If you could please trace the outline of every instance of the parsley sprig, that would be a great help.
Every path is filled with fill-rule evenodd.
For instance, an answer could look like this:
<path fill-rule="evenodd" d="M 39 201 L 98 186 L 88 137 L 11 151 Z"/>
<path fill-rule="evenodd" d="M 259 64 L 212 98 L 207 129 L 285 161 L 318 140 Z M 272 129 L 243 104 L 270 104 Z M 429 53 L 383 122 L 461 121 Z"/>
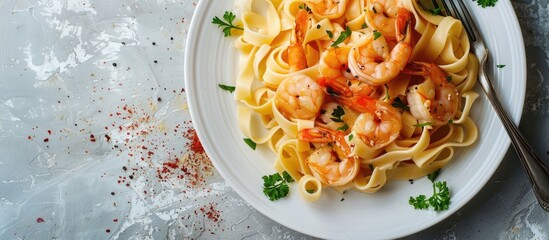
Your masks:
<path fill-rule="evenodd" d="M 338 47 L 339 44 L 343 43 L 346 39 L 350 37 L 352 33 L 351 29 L 347 26 L 346 25 L 346 30 L 340 33 L 340 35 L 337 39 L 331 46 L 332 47 Z"/>
<path fill-rule="evenodd" d="M 428 179 L 432 182 L 433 190 L 433 195 L 428 198 L 424 195 L 419 195 L 416 197 L 410 197 L 409 202 L 415 209 L 427 209 L 432 206 L 435 211 L 439 211 L 448 210 L 450 203 L 450 192 L 448 187 L 446 181 L 435 181 L 438 176 L 440 172 L 440 168 L 434 172 L 428 175 Z"/>
<path fill-rule="evenodd" d="M 342 121 L 342 116 L 346 114 L 345 113 L 344 109 L 340 106 L 338 105 L 336 109 L 333 110 L 331 120 L 335 122 L 342 123 L 344 123 L 343 119 Z M 342 131 L 346 132 L 349 128 L 350 127 L 346 124 L 343 125 L 335 130 Z"/>
<path fill-rule="evenodd" d="M 477 4 L 482 7 L 484 8 L 488 7 L 492 7 L 496 5 L 497 0 L 474 0 L 472 1 L 477 1 Z"/>
<path fill-rule="evenodd" d="M 271 175 L 267 175 L 262 177 L 264 182 L 263 187 L 263 193 L 268 197 L 270 201 L 274 201 L 284 197 L 289 193 L 289 187 L 287 183 L 290 183 L 294 181 L 290 175 L 284 170 L 282 176 L 278 173 Z"/>
<path fill-rule="evenodd" d="M 225 11 L 223 18 L 226 22 L 222 20 L 217 16 L 214 17 L 212 21 L 213 24 L 217 24 L 219 28 L 223 26 L 223 32 L 225 37 L 231 36 L 231 33 L 232 29 L 243 30 L 245 30 L 239 26 L 233 25 L 233 22 L 236 17 L 233 13 L 229 11 Z"/>
<path fill-rule="evenodd" d="M 395 98 L 392 105 L 393 107 L 400 108 L 407 111 L 410 111 L 409 105 L 408 107 L 401 99 L 397 97 L 398 98 Z"/>
<path fill-rule="evenodd" d="M 229 91 L 231 93 L 233 93 L 236 89 L 236 87 L 235 86 L 231 86 L 222 84 L 218 84 L 218 87 L 222 89 L 222 90 Z"/>

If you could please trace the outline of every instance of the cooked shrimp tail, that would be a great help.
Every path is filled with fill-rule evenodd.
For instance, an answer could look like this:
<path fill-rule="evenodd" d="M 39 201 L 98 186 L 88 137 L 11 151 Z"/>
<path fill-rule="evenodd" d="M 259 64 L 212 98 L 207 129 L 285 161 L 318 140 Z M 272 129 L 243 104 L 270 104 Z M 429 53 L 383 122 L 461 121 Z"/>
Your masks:
<path fill-rule="evenodd" d="M 308 21 L 309 15 L 304 9 L 300 9 L 296 16 L 295 23 L 295 27 L 292 35 L 290 44 L 287 50 L 289 68 L 290 72 L 295 72 L 307 68 L 307 61 L 305 51 L 303 47 L 303 43 L 308 27 Z"/>
<path fill-rule="evenodd" d="M 324 87 L 329 95 L 336 96 L 348 97 L 352 97 L 353 93 L 349 87 L 346 79 L 342 77 L 335 78 L 323 77 L 316 79 L 320 86 Z"/>

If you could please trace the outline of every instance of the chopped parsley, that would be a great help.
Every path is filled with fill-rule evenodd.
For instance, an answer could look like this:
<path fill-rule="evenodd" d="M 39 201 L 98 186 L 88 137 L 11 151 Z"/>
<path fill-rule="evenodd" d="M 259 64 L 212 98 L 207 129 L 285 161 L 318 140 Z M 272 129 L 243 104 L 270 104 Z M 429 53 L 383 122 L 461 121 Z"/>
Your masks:
<path fill-rule="evenodd" d="M 243 139 L 248 146 L 254 150 L 256 150 L 256 148 L 257 144 L 255 142 L 248 138 L 244 138 L 246 139 Z"/>
<path fill-rule="evenodd" d="M 437 16 L 438 15 L 442 15 L 441 12 L 442 11 L 441 8 L 437 8 L 433 9 L 429 9 L 429 12 L 433 15 Z"/>
<path fill-rule="evenodd" d="M 344 42 L 346 39 L 350 37 L 352 32 L 350 28 L 347 26 L 346 25 L 346 30 L 340 33 L 340 35 L 337 39 L 331 46 L 332 47 L 336 47 L 340 44 Z"/>
<path fill-rule="evenodd" d="M 364 22 L 361 26 L 361 30 L 362 29 L 368 28 L 368 25 L 365 23 Z"/>
<path fill-rule="evenodd" d="M 313 12 L 312 11 L 304 2 L 303 4 L 299 5 L 299 9 L 303 9 L 307 11 L 309 13 Z"/>
<path fill-rule="evenodd" d="M 437 170 L 427 175 L 428 179 L 432 181 L 430 182 L 433 182 L 434 184 L 434 182 L 440 173 L 441 169 L 437 169 Z"/>
<path fill-rule="evenodd" d="M 503 68 L 507 65 L 496 65 L 497 68 Z"/>
<path fill-rule="evenodd" d="M 352 134 L 350 134 L 348 138 L 350 142 L 354 137 L 354 135 Z"/>
<path fill-rule="evenodd" d="M 448 83 L 452 82 L 453 78 L 452 80 L 452 76 L 446 76 L 446 79 Z"/>
<path fill-rule="evenodd" d="M 347 124 L 344 124 L 344 125 L 336 129 L 336 130 L 345 132 L 346 131 L 350 128 L 349 127 Z"/>
<path fill-rule="evenodd" d="M 306 189 L 306 190 L 309 194 L 313 194 L 315 191 L 316 190 L 310 189 Z"/>
<path fill-rule="evenodd" d="M 421 127 L 430 126 L 434 124 L 430 122 L 427 122 L 423 123 L 419 123 L 412 126 L 419 127 Z"/>
<path fill-rule="evenodd" d="M 233 93 L 236 89 L 236 87 L 234 86 L 230 86 L 222 84 L 218 84 L 219 88 L 223 89 L 221 90 L 230 91 L 228 92 Z"/>
<path fill-rule="evenodd" d="M 394 107 L 403 109 L 407 111 L 410 111 L 410 107 L 403 103 L 401 99 L 397 97 L 398 98 L 395 98 L 393 103 L 392 106 Z"/>
<path fill-rule="evenodd" d="M 289 174 L 285 171 L 282 176 L 278 172 L 272 175 L 264 176 L 262 178 L 264 182 L 263 187 L 263 193 L 268 197 L 270 201 L 274 201 L 284 197 L 289 193 L 289 187 L 287 183 L 293 182 L 294 181 Z"/>
<path fill-rule="evenodd" d="M 219 25 L 218 26 L 218 28 L 223 26 L 223 32 L 225 37 L 231 36 L 231 33 L 232 29 L 243 30 L 245 30 L 243 28 L 233 25 L 233 22 L 236 17 L 233 13 L 229 11 L 225 11 L 223 18 L 226 22 L 222 20 L 217 16 L 214 17 L 211 23 Z"/>
<path fill-rule="evenodd" d="M 326 30 L 326 32 L 329 38 L 333 38 L 333 32 L 328 30 Z"/>
<path fill-rule="evenodd" d="M 380 31 L 374 30 L 373 32 L 374 36 L 374 40 L 376 40 L 383 35 L 381 34 L 383 33 L 378 32 Z"/>
<path fill-rule="evenodd" d="M 338 105 L 336 109 L 333 110 L 332 115 L 332 116 L 331 120 L 335 122 L 343 122 L 342 117 L 345 113 L 344 109 L 340 106 Z"/>

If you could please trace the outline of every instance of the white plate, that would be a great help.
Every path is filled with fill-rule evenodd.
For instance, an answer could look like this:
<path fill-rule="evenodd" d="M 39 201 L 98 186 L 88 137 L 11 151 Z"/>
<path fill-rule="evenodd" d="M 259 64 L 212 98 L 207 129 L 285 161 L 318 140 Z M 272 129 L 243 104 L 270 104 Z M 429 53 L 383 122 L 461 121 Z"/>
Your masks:
<path fill-rule="evenodd" d="M 451 215 L 469 201 L 481 189 L 498 167 L 510 143 L 500 122 L 484 95 L 474 105 L 472 116 L 479 128 L 481 138 L 471 147 L 458 150 L 452 163 L 444 169 L 439 178 L 447 181 L 452 195 L 450 209 L 439 213 L 415 210 L 407 203 L 410 196 L 432 193 L 431 186 L 426 179 L 416 180 L 413 185 L 407 181 L 393 182 L 376 194 L 364 194 L 351 191 L 342 196 L 332 191 L 324 191 L 320 201 L 313 203 L 306 202 L 292 190 L 287 198 L 272 203 L 262 192 L 262 176 L 273 173 L 272 165 L 275 156 L 266 149 L 251 150 L 244 142 L 236 120 L 236 105 L 234 95 L 219 89 L 218 84 L 234 85 L 237 74 L 237 53 L 232 44 L 233 38 L 224 38 L 222 32 L 210 22 L 214 16 L 222 16 L 224 11 L 234 9 L 232 1 L 201 0 L 193 17 L 186 47 L 185 66 L 185 81 L 191 115 L 200 138 L 216 168 L 237 193 L 259 211 L 274 220 L 290 228 L 313 236 L 332 239 L 357 238 L 395 238 L 411 234 L 429 227 Z M 504 105 L 518 124 L 524 102 L 526 81 L 526 62 L 522 36 L 514 10 L 508 0 L 500 0 L 495 7 L 482 9 L 472 1 L 466 1 L 478 21 L 480 29 L 491 52 L 488 71 L 493 78 Z M 495 68 L 496 63 L 507 65 L 502 69 Z M 477 93 L 482 91 L 477 86 Z M 291 190 L 296 189 L 293 183 Z"/>

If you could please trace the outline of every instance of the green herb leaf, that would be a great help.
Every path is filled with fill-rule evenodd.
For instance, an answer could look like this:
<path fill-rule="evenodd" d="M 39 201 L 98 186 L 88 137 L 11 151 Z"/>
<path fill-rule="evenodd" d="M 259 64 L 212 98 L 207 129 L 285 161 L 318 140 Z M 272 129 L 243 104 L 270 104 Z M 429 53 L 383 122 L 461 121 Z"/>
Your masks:
<path fill-rule="evenodd" d="M 368 28 L 368 25 L 365 23 L 364 22 L 361 26 L 361 30 L 362 29 Z"/>
<path fill-rule="evenodd" d="M 497 0 L 474 0 L 472 1 L 477 1 L 478 5 L 484 8 L 488 7 L 492 7 L 496 5 Z"/>
<path fill-rule="evenodd" d="M 299 4 L 299 9 L 303 9 L 305 10 L 309 13 L 311 13 L 311 9 L 304 3 L 300 5 Z"/>
<path fill-rule="evenodd" d="M 429 199 L 429 204 L 433 207 L 435 211 L 441 211 L 446 210 L 449 208 L 450 202 L 450 193 L 446 183 L 446 181 L 440 182 L 441 181 L 433 183 L 433 191 L 434 191 L 433 195 Z"/>
<path fill-rule="evenodd" d="M 401 99 L 397 97 L 393 102 L 392 106 L 396 108 L 400 108 L 406 110 L 406 111 L 410 111 L 410 107 L 403 103 Z"/>
<path fill-rule="evenodd" d="M 415 198 L 411 197 L 410 196 L 409 203 L 409 204 L 413 206 L 416 209 L 421 209 L 419 210 L 427 209 L 429 208 L 429 204 L 427 200 L 425 195 L 420 195 Z"/>
<path fill-rule="evenodd" d="M 349 127 L 347 124 L 344 124 L 344 125 L 336 129 L 336 130 L 345 132 L 346 131 L 350 128 Z"/>
<path fill-rule="evenodd" d="M 313 194 L 315 191 L 316 190 L 310 189 L 306 189 L 306 190 L 309 194 Z"/>
<path fill-rule="evenodd" d="M 503 68 L 507 65 L 496 65 L 497 68 Z"/>
<path fill-rule="evenodd" d="M 343 122 L 342 117 L 345 113 L 344 109 L 340 106 L 338 105 L 336 109 L 333 110 L 332 115 L 331 121 L 332 119 L 335 122 Z"/>
<path fill-rule="evenodd" d="M 229 11 L 225 11 L 223 18 L 226 22 L 222 20 L 217 16 L 214 17 L 211 23 L 219 25 L 218 26 L 218 28 L 223 28 L 224 36 L 226 37 L 231 36 L 231 30 L 234 29 L 240 30 L 244 30 L 243 28 L 236 26 L 232 23 L 236 17 L 233 13 Z"/>
<path fill-rule="evenodd" d="M 262 177 L 262 178 L 264 182 L 263 187 L 263 193 L 268 197 L 270 201 L 274 201 L 286 196 L 289 192 L 289 186 L 288 186 L 286 181 L 285 180 L 279 173 L 274 173 L 276 174 L 265 176 Z"/>
<path fill-rule="evenodd" d="M 441 8 L 436 8 L 434 9 L 429 9 L 429 12 L 433 15 L 437 16 L 438 15 L 442 15 L 441 12 Z"/>
<path fill-rule="evenodd" d="M 257 144 L 250 139 L 249 138 L 245 138 L 244 140 L 247 145 L 254 150 L 256 150 L 256 146 Z"/>
<path fill-rule="evenodd" d="M 419 123 L 412 126 L 419 127 L 423 127 L 432 125 L 434 124 L 430 122 L 427 122 L 423 123 L 419 124 Z"/>
<path fill-rule="evenodd" d="M 352 134 L 350 134 L 348 138 L 350 142 L 354 137 L 354 135 Z"/>
<path fill-rule="evenodd" d="M 345 41 L 346 39 L 350 37 L 352 32 L 350 28 L 347 26 L 346 25 L 346 30 L 342 32 L 341 33 L 337 40 L 330 46 L 332 47 L 336 47 L 341 43 Z"/>
<path fill-rule="evenodd" d="M 231 93 L 233 93 L 236 89 L 236 87 L 234 86 L 230 86 L 222 84 L 218 84 L 218 85 L 222 90 L 229 91 Z"/>
<path fill-rule="evenodd" d="M 452 80 L 452 76 L 446 76 L 446 79 L 449 84 Z"/>
<path fill-rule="evenodd" d="M 332 37 L 333 39 L 333 32 L 328 30 L 326 30 L 326 32 L 331 40 Z"/>
<path fill-rule="evenodd" d="M 427 175 L 428 179 L 432 181 L 430 182 L 433 182 L 433 184 L 440 173 L 441 169 L 437 169 L 437 170 Z"/>
<path fill-rule="evenodd" d="M 294 182 L 294 180 L 291 176 L 287 171 L 284 171 L 283 173 L 283 177 L 285 181 L 289 183 Z"/>
<path fill-rule="evenodd" d="M 420 195 L 415 198 L 410 196 L 409 203 L 416 209 L 428 209 L 430 206 L 434 208 L 435 211 L 439 211 L 448 210 L 450 203 L 450 193 L 446 183 L 446 181 L 441 181 L 437 182 L 433 182 L 433 195 L 427 199 L 425 195 Z"/>
<path fill-rule="evenodd" d="M 382 34 L 382 33 L 376 30 L 373 31 L 374 36 L 374 40 L 376 40 L 383 35 Z"/>
<path fill-rule="evenodd" d="M 454 120 L 455 119 L 450 119 L 448 122 L 448 124 L 453 124 Z"/>

